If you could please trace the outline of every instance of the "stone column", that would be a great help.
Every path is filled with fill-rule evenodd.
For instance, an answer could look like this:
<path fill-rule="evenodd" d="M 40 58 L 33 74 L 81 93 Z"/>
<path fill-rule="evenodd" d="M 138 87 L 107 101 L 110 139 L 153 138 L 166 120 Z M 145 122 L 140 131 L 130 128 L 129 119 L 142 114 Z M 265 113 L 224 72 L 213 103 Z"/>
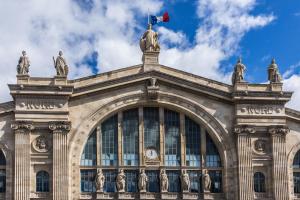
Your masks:
<path fill-rule="evenodd" d="M 237 126 L 234 131 L 237 135 L 237 141 L 238 163 L 238 168 L 239 190 L 239 200 L 253 200 L 254 198 L 253 174 L 252 161 L 252 155 L 251 138 L 250 134 L 251 134 L 255 133 L 255 129 L 253 127 L 243 126 Z"/>
<path fill-rule="evenodd" d="M 272 147 L 273 164 L 272 168 L 273 176 L 273 198 L 277 200 L 287 200 L 289 199 L 288 182 L 288 168 L 287 163 L 286 142 L 286 135 L 289 131 L 289 128 L 284 126 L 271 126 L 268 131 L 271 135 Z"/>
<path fill-rule="evenodd" d="M 17 200 L 26 200 L 30 199 L 30 133 L 34 128 L 34 127 L 31 123 L 23 121 L 24 122 L 18 121 L 16 121 L 11 124 L 11 128 L 15 131 L 15 168 L 14 191 L 14 199 Z"/>
<path fill-rule="evenodd" d="M 68 200 L 68 148 L 67 135 L 71 127 L 71 126 L 70 122 L 50 122 L 49 125 L 49 129 L 53 131 L 53 200 Z"/>

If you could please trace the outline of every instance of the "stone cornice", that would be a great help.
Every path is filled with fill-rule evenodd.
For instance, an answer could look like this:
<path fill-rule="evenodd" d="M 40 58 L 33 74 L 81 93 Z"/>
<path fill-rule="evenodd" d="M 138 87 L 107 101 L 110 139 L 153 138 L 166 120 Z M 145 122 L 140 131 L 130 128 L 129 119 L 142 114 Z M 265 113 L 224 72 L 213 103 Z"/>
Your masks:
<path fill-rule="evenodd" d="M 70 131 L 71 127 L 71 122 L 67 121 L 56 121 L 52 122 L 49 122 L 49 129 L 53 131 L 53 132 L 56 131 L 62 131 L 66 132 Z"/>
<path fill-rule="evenodd" d="M 256 132 L 256 128 L 254 126 L 244 125 L 238 125 L 234 127 L 234 133 L 239 134 L 254 134 Z"/>
<path fill-rule="evenodd" d="M 272 135 L 274 136 L 277 135 L 287 135 L 285 134 L 289 133 L 290 129 L 286 126 L 271 126 L 268 128 L 268 132 Z"/>
<path fill-rule="evenodd" d="M 30 131 L 36 128 L 34 126 L 32 123 L 33 122 L 27 121 L 15 121 L 11 123 L 11 128 L 14 130 L 25 130 Z"/>

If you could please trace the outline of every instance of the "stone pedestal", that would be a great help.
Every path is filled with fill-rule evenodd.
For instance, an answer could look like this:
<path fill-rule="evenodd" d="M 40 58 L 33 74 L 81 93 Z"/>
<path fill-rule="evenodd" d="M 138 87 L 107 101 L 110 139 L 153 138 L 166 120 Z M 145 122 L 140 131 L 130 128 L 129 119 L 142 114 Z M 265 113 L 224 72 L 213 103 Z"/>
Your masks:
<path fill-rule="evenodd" d="M 49 129 L 53 131 L 53 200 L 68 200 L 68 187 L 69 189 L 68 180 L 68 150 L 67 135 L 71 127 L 70 123 L 68 122 L 51 122 L 49 125 Z"/>
<path fill-rule="evenodd" d="M 278 92 L 282 92 L 283 83 L 279 82 L 280 83 L 270 83 L 270 91 Z"/>
<path fill-rule="evenodd" d="M 254 133 L 255 129 L 250 127 L 244 126 L 238 126 L 234 128 L 237 135 L 237 142 L 238 160 L 238 164 L 239 186 L 239 200 L 253 200 L 254 198 L 253 176 L 252 161 L 252 156 L 251 139 L 250 134 Z"/>
<path fill-rule="evenodd" d="M 55 76 L 54 79 L 54 84 L 57 85 L 66 85 L 67 83 L 67 77 L 65 76 Z"/>
<path fill-rule="evenodd" d="M 285 139 L 286 135 L 289 131 L 288 127 L 282 126 L 273 126 L 275 127 L 270 127 L 268 131 L 271 135 L 272 145 L 273 167 L 272 171 L 273 173 L 273 198 L 277 200 L 288 200 L 288 181 L 287 176 L 288 178 L 288 172 L 286 148 L 286 143 Z"/>
<path fill-rule="evenodd" d="M 11 124 L 11 128 L 15 131 L 15 166 L 14 195 L 14 199 L 17 200 L 28 200 L 30 197 L 30 133 L 34 128 L 34 127 L 31 123 L 27 122 L 20 122 L 16 121 Z"/>
<path fill-rule="evenodd" d="M 142 62 L 143 60 L 143 68 L 144 72 L 153 70 L 155 67 L 159 67 L 156 65 L 159 65 L 159 51 L 147 51 L 143 53 Z"/>
<path fill-rule="evenodd" d="M 17 75 L 17 84 L 28 84 L 29 82 L 29 78 L 31 77 L 27 74 L 23 74 L 25 75 Z"/>

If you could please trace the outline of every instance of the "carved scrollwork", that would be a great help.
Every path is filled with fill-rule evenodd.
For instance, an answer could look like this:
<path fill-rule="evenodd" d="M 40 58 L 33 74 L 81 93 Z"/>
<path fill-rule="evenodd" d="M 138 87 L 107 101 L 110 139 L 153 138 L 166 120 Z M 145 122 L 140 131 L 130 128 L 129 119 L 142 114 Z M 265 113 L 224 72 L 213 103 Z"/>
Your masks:
<path fill-rule="evenodd" d="M 285 134 L 289 133 L 290 129 L 286 126 L 271 126 L 273 127 L 269 127 L 268 132 L 272 135 L 287 135 Z"/>
<path fill-rule="evenodd" d="M 150 77 L 149 84 L 147 87 L 147 94 L 148 98 L 154 100 L 155 98 L 156 100 L 158 96 L 159 86 L 157 84 L 157 79 L 152 77 L 151 79 Z"/>
<path fill-rule="evenodd" d="M 63 122 L 50 122 L 49 125 L 49 129 L 53 131 L 64 131 L 68 132 L 71 128 L 71 122 L 65 121 L 61 121 Z"/>
<path fill-rule="evenodd" d="M 24 129 L 30 131 L 34 129 L 35 128 L 33 124 L 31 122 L 25 121 L 15 121 L 11 123 L 11 127 L 13 130 Z"/>
<path fill-rule="evenodd" d="M 238 134 L 246 133 L 248 134 L 252 134 L 256 132 L 256 131 L 255 127 L 245 126 L 237 126 L 234 128 L 234 132 Z"/>
<path fill-rule="evenodd" d="M 43 136 L 40 136 L 34 140 L 32 144 L 33 147 L 37 152 L 44 153 L 49 151 L 49 146 L 50 146 L 47 138 Z"/>

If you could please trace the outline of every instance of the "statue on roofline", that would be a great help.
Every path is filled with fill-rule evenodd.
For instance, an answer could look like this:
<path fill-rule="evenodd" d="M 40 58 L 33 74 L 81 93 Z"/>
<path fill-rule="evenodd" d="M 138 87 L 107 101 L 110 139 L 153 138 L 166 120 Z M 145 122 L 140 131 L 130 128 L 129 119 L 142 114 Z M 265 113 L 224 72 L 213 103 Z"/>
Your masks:
<path fill-rule="evenodd" d="M 27 75 L 29 71 L 30 62 L 29 59 L 26 54 L 26 51 L 22 51 L 22 55 L 19 59 L 17 67 L 17 74 L 20 75 Z"/>
<path fill-rule="evenodd" d="M 150 23 L 148 24 L 148 28 L 147 30 L 143 35 L 140 40 L 140 48 L 142 52 L 151 51 L 158 51 L 160 50 L 160 46 L 158 42 L 158 33 L 153 31 L 152 28 L 152 24 Z"/>
<path fill-rule="evenodd" d="M 275 59 L 272 59 L 272 61 L 268 68 L 268 79 L 270 82 L 271 83 L 280 83 L 282 80 L 282 78 L 279 71 L 277 64 L 275 63 Z"/>
<path fill-rule="evenodd" d="M 56 67 L 57 76 L 67 76 L 68 74 L 68 66 L 65 59 L 62 57 L 63 53 L 62 51 L 59 51 L 59 55 L 57 56 L 56 61 L 53 56 L 53 58 L 55 69 Z"/>
<path fill-rule="evenodd" d="M 245 65 L 243 64 L 242 63 L 241 58 L 239 58 L 236 65 L 235 66 L 234 71 L 232 75 L 232 84 L 234 85 L 236 83 L 241 82 L 245 82 L 244 79 L 244 73 L 246 69 Z"/>

